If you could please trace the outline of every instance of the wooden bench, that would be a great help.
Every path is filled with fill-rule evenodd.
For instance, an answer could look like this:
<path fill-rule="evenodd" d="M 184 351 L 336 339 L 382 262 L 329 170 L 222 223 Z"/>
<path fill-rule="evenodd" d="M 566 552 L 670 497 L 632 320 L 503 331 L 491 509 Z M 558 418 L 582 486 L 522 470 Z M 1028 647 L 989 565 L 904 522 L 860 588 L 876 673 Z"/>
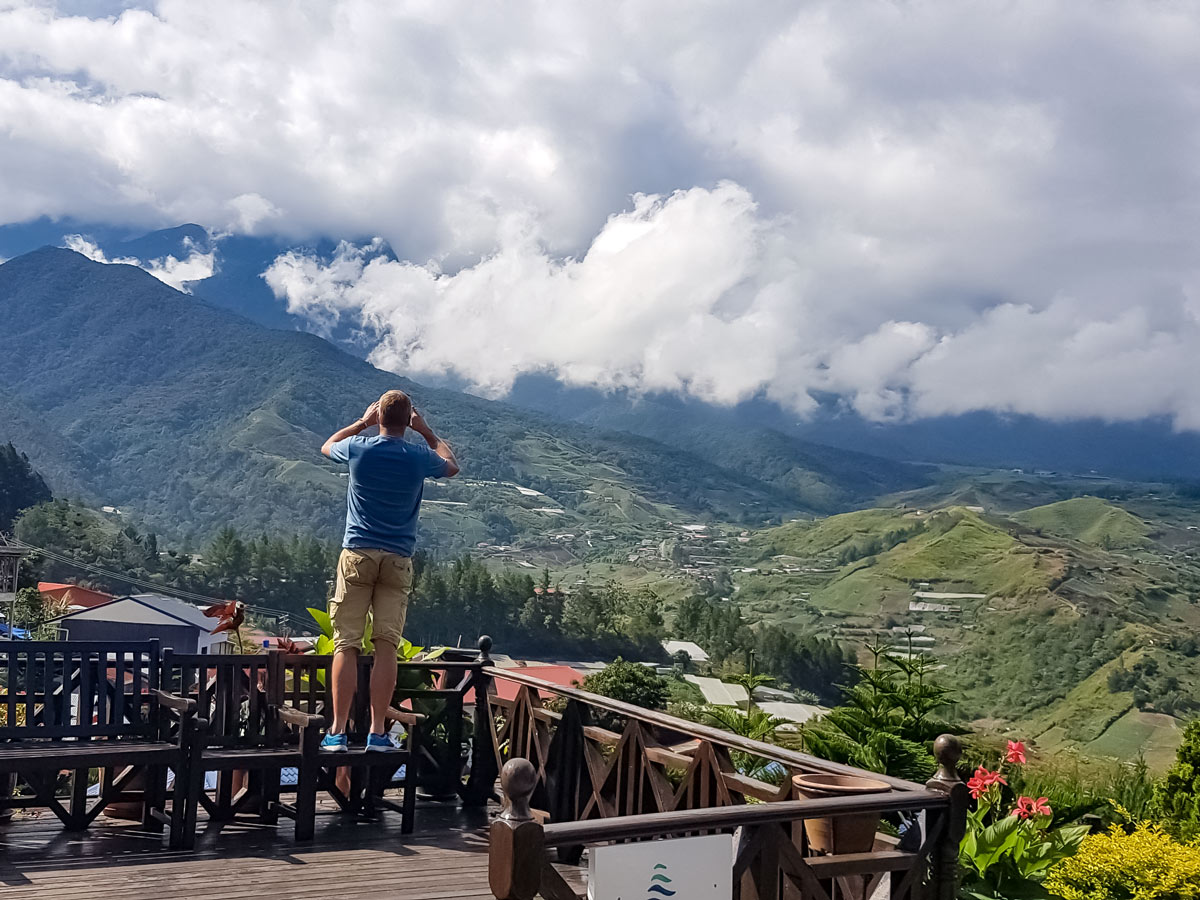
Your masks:
<path fill-rule="evenodd" d="M 165 689 L 194 702 L 207 727 L 197 730 L 201 773 L 215 772 L 217 776 L 215 796 L 210 796 L 201 777 L 196 790 L 196 799 L 213 821 L 229 821 L 243 813 L 253 813 L 267 825 L 277 821 L 282 770 L 304 767 L 301 742 L 290 740 L 276 695 L 281 674 L 279 652 L 251 655 L 179 654 L 168 647 L 162 657 L 162 681 Z M 311 822 L 306 829 L 298 825 L 298 832 L 311 831 Z M 309 765 L 316 764 L 314 753 Z"/>
<path fill-rule="evenodd" d="M 358 660 L 358 680 L 347 732 L 350 747 L 345 753 L 319 750 L 320 730 L 327 727 L 332 717 L 332 655 L 281 654 L 280 661 L 281 676 L 276 682 L 281 691 L 276 696 L 282 722 L 287 726 L 284 733 L 300 744 L 304 757 L 314 754 L 318 765 L 299 770 L 295 808 L 279 803 L 279 811 L 296 817 L 298 838 L 302 821 L 311 818 L 310 803 L 315 803 L 316 790 L 325 790 L 343 811 L 373 816 L 381 807 L 401 812 L 401 833 L 410 834 L 414 827 L 417 778 L 414 749 L 419 743 L 424 716 L 392 707 L 388 717 L 403 724 L 407 732 L 402 746 L 390 751 L 366 751 L 365 742 L 370 725 L 369 682 L 373 657 L 360 654 Z M 382 795 L 387 787 L 403 787 L 402 804 L 398 804 Z M 405 775 L 398 781 L 393 776 L 403 766 Z M 339 770 L 345 771 L 346 778 L 339 778 Z"/>
<path fill-rule="evenodd" d="M 171 848 L 191 848 L 197 807 L 190 790 L 199 746 L 194 739 L 199 722 L 194 703 L 160 690 L 160 650 L 158 640 L 143 642 L 0 642 L 0 776 L 14 775 L 33 792 L 0 799 L 0 808 L 44 807 L 50 809 L 69 830 L 84 830 L 110 803 L 136 801 L 142 803 L 144 828 L 160 833 L 167 824 Z M 69 795 L 64 806 L 57 789 L 59 775 L 66 770 L 72 773 Z M 89 780 L 92 769 L 99 769 L 99 796 L 89 803 Z M 176 773 L 170 812 L 166 811 L 168 767 Z"/>
<path fill-rule="evenodd" d="M 200 771 L 217 774 L 216 792 L 210 796 L 200 780 L 195 796 L 213 821 L 229 821 L 242 814 L 253 813 L 265 824 L 275 824 L 280 813 L 294 820 L 296 840 L 310 840 L 315 832 L 316 797 L 324 789 L 345 812 L 374 815 L 380 806 L 401 811 L 403 834 L 413 831 L 416 786 L 406 779 L 396 784 L 405 788 L 402 806 L 381 796 L 399 767 L 412 772 L 410 744 L 389 752 L 365 751 L 365 729 L 351 729 L 351 748 L 340 755 L 320 750 L 319 743 L 331 706 L 329 689 L 332 658 L 270 652 L 254 655 L 179 654 L 169 649 L 163 655 L 163 683 L 175 693 L 194 702 L 208 726 L 198 732 Z M 355 697 L 352 722 L 367 722 L 370 657 L 360 659 L 360 689 Z M 406 725 L 410 742 L 416 739 L 422 717 L 402 710 L 392 710 L 393 717 Z M 295 785 L 281 786 L 281 774 L 290 767 L 298 771 Z M 293 803 L 281 798 L 282 793 L 295 793 Z M 339 770 L 346 770 L 347 777 L 339 778 Z"/>

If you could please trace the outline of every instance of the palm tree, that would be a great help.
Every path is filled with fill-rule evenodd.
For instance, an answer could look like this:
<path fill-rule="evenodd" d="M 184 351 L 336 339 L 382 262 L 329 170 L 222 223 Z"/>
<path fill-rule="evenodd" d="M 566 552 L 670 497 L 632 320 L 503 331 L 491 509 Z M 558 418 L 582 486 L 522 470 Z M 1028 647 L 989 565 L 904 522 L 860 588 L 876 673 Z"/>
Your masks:
<path fill-rule="evenodd" d="M 753 698 L 753 692 L 757 687 L 768 684 L 774 683 L 776 679 L 767 675 L 750 673 L 731 676 L 731 681 L 744 687 L 748 693 L 747 710 L 748 712 Z"/>
<path fill-rule="evenodd" d="M 788 721 L 772 715 L 756 707 L 746 713 L 735 707 L 707 705 L 701 711 L 706 723 L 749 739 L 775 744 L 777 730 Z M 743 752 L 731 751 L 731 759 L 739 772 L 750 777 L 761 779 L 770 774 L 775 765 L 771 761 Z"/>

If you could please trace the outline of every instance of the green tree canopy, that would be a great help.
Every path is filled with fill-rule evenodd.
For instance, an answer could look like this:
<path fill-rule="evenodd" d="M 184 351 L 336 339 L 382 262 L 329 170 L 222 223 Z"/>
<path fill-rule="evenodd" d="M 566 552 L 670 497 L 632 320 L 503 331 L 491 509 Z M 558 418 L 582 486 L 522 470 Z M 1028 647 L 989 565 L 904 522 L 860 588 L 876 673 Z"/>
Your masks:
<path fill-rule="evenodd" d="M 26 455 L 17 451 L 11 442 L 0 446 L 0 531 L 9 531 L 18 513 L 27 508 L 51 499 L 51 492 L 40 474 L 34 470 Z"/>
<path fill-rule="evenodd" d="M 584 690 L 641 707 L 654 710 L 664 709 L 669 697 L 669 686 L 666 680 L 646 666 L 617 657 L 612 663 L 603 670 L 586 677 L 582 684 Z"/>
<path fill-rule="evenodd" d="M 1155 788 L 1154 803 L 1161 813 L 1169 830 L 1178 838 L 1185 841 L 1200 837 L 1200 718 L 1188 723 L 1177 751 L 1175 762 Z"/>

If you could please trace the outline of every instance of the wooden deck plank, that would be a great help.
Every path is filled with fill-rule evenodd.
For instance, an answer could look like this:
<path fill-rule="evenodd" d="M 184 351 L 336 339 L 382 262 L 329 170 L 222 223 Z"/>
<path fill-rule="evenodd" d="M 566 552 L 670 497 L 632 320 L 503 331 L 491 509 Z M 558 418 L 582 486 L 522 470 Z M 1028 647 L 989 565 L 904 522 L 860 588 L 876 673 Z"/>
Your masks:
<path fill-rule="evenodd" d="M 487 812 L 431 803 L 418 805 L 416 834 L 401 835 L 399 816 L 390 814 L 375 822 L 337 814 L 327 803 L 318 817 L 316 837 L 312 843 L 295 844 L 290 821 L 274 827 L 248 822 L 215 824 L 201 820 L 195 852 L 167 850 L 162 835 L 144 832 L 137 823 L 117 823 L 102 818 L 84 834 L 65 833 L 51 816 L 21 817 L 0 829 L 0 896 L 21 900 L 209 900 L 294 900 L 329 895 L 358 900 L 379 897 L 395 900 L 492 900 L 487 881 Z M 578 870 L 567 873 L 570 884 L 582 889 Z"/>

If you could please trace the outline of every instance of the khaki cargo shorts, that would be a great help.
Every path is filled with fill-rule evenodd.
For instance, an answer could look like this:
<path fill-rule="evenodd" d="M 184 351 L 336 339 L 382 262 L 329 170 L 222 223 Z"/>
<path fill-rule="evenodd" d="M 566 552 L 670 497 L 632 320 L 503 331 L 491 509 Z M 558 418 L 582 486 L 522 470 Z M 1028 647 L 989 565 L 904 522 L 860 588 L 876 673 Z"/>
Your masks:
<path fill-rule="evenodd" d="M 329 604 L 334 636 L 335 651 L 362 648 L 368 612 L 373 620 L 372 641 L 397 647 L 401 642 L 413 580 L 412 558 L 381 550 L 344 548 L 339 558 L 335 593 Z"/>

